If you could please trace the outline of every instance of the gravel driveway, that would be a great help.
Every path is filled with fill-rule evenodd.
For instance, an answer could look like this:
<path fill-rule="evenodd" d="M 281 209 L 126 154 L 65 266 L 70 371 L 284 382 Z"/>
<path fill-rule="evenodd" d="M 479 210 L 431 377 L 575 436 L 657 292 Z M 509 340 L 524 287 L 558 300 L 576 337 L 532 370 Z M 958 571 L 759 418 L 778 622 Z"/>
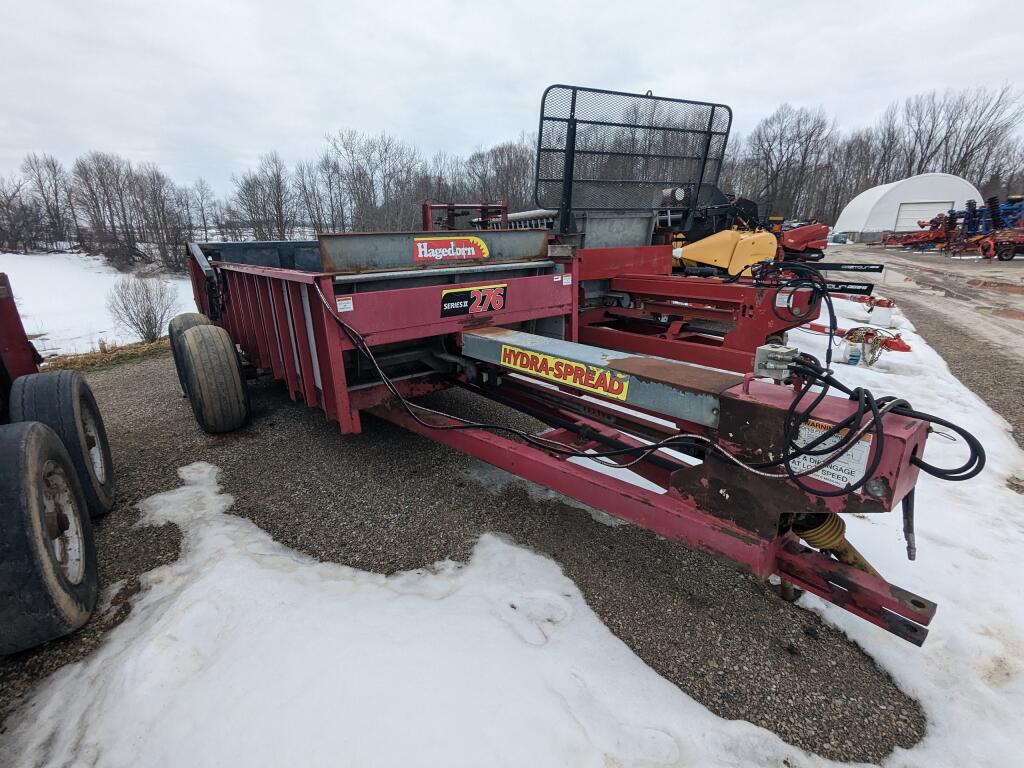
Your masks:
<path fill-rule="evenodd" d="M 830 246 L 827 260 L 885 264 L 883 275 L 866 274 L 858 277 L 849 273 L 837 275 L 875 282 L 877 295 L 894 299 L 916 329 L 946 361 L 951 371 L 1011 425 L 1018 443 L 1024 445 L 1024 410 L 1021 405 L 1024 377 L 1024 349 L 1020 342 L 1024 329 L 1024 256 L 1005 262 L 976 259 L 951 259 L 943 253 L 917 253 L 858 245 Z"/>
<path fill-rule="evenodd" d="M 368 416 L 363 435 L 344 437 L 318 412 L 290 402 L 280 385 L 266 379 L 252 385 L 253 423 L 238 433 L 214 438 L 199 431 L 177 386 L 170 355 L 163 354 L 88 373 L 107 422 L 119 477 L 118 508 L 97 527 L 101 580 L 116 587 L 111 604 L 76 635 L 0 661 L 0 719 L 13 709 L 36 682 L 64 664 L 85 656 L 130 609 L 128 598 L 138 590 L 138 574 L 177 557 L 180 535 L 175 527 L 135 528 L 133 502 L 179 485 L 176 468 L 200 459 L 220 466 L 225 489 L 237 498 L 232 512 L 251 519 L 279 541 L 318 558 L 383 573 L 421 567 L 446 558 L 466 560 L 479 534 L 490 531 L 550 556 L 560 564 L 608 627 L 654 669 L 723 718 L 748 720 L 805 749 L 839 760 L 877 761 L 899 746 L 909 746 L 921 739 L 926 725 L 921 711 L 861 649 L 807 611 L 781 601 L 770 588 L 729 565 L 630 525 L 608 527 L 581 509 L 463 455 Z M 434 396 L 433 403 L 462 414 L 508 420 L 510 413 L 459 391 Z"/>

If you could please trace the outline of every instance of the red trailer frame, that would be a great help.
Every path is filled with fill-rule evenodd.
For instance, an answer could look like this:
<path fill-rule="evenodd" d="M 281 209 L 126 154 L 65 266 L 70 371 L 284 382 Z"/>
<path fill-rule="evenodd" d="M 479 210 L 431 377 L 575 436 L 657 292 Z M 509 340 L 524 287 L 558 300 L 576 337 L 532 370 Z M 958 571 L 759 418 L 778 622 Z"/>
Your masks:
<path fill-rule="evenodd" d="M 361 431 L 363 410 L 662 535 L 729 558 L 764 579 L 773 573 L 919 645 L 924 640 L 936 604 L 803 544 L 784 521 L 795 511 L 831 517 L 833 512 L 887 512 L 913 488 L 918 472 L 909 459 L 924 448 L 927 424 L 888 413 L 884 418 L 885 444 L 873 492 L 826 498 L 806 493 L 787 482 L 746 473 L 725 461 L 690 459 L 659 450 L 630 468 L 659 487 L 659 493 L 617 479 L 553 451 L 482 429 L 437 429 L 458 423 L 444 415 L 415 415 L 380 382 L 350 380 L 351 362 L 359 354 L 346 328 L 355 330 L 369 348 L 434 337 L 453 339 L 457 348 L 502 343 L 503 326 L 539 319 L 563 318 L 569 343 L 586 339 L 589 326 L 580 324 L 579 278 L 620 271 L 612 280 L 655 283 L 662 296 L 680 287 L 681 279 L 672 276 L 650 277 L 662 260 L 664 247 L 566 251 L 552 273 L 502 279 L 504 289 L 517 300 L 483 315 L 438 316 L 443 291 L 472 291 L 479 283 L 458 283 L 341 294 L 337 274 L 207 261 L 202 249 L 192 243 L 189 265 L 197 307 L 227 330 L 251 364 L 285 383 L 290 398 L 318 407 L 347 434 Z M 606 349 L 608 374 L 669 388 L 677 399 L 706 403 L 705 417 L 667 419 L 660 410 L 631 406 L 628 410 L 594 396 L 594 390 L 572 382 L 556 385 L 514 373 L 483 354 L 477 357 L 481 380 L 436 372 L 396 377 L 393 385 L 407 399 L 458 384 L 529 414 L 554 427 L 543 436 L 585 450 L 642 446 L 684 432 L 731 447 L 751 460 L 780 454 L 781 424 L 794 393 L 791 389 L 724 372 Z M 836 424 L 851 412 L 851 402 L 830 397 L 815 416 Z M 804 478 L 825 490 L 833 486 L 812 478 Z"/>
<path fill-rule="evenodd" d="M 577 283 L 596 280 L 609 280 L 609 290 L 631 296 L 631 307 L 597 307 L 582 309 L 577 316 L 577 329 L 572 338 L 583 343 L 690 362 L 742 373 L 753 371 L 756 349 L 771 339 L 781 339 L 786 331 L 818 317 L 819 308 L 811 305 L 810 291 L 796 291 L 785 297 L 787 317 L 774 305 L 779 293 L 770 287 L 746 280 L 724 281 L 719 278 L 684 277 L 672 273 L 672 246 L 581 249 L 574 262 L 574 277 Z"/>
<path fill-rule="evenodd" d="M 39 372 L 38 366 L 43 360 L 28 338 L 18 311 L 9 279 L 5 273 L 0 273 L 0 363 L 10 382 L 21 376 Z"/>
<path fill-rule="evenodd" d="M 38 373 L 42 358 L 28 338 L 18 311 L 9 279 L 5 273 L 0 273 L 0 424 L 5 423 L 8 417 L 8 405 L 11 386 L 16 379 L 22 376 Z"/>

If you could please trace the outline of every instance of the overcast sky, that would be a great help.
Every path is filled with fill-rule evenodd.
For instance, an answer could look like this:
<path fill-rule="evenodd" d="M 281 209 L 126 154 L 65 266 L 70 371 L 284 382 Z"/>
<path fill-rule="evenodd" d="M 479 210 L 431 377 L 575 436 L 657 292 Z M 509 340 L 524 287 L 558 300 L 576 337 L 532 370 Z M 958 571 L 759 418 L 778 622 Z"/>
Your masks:
<path fill-rule="evenodd" d="M 739 2 L 661 3 L 425 1 L 353 3 L 312 0 L 121 0 L 0 0 L 0 175 L 15 171 L 27 151 L 48 151 L 67 161 L 90 149 L 118 152 L 134 161 L 154 161 L 181 183 L 204 176 L 220 194 L 228 191 L 231 175 L 251 165 L 259 154 L 275 148 L 290 162 L 316 154 L 325 134 L 342 127 L 389 132 L 413 142 L 426 154 L 440 149 L 463 153 L 535 129 L 541 92 L 556 82 L 728 103 L 734 110 L 734 132 L 744 133 L 781 102 L 824 107 L 846 128 L 871 123 L 891 100 L 935 88 L 1018 83 L 1024 1 L 972 6 L 970 2 Z"/>

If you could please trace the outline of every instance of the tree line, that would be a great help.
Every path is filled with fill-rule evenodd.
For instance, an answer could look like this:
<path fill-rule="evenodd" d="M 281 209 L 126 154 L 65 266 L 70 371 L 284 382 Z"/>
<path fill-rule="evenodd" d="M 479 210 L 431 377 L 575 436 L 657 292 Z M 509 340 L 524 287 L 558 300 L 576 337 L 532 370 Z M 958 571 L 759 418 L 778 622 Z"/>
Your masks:
<path fill-rule="evenodd" d="M 328 136 L 318 156 L 289 165 L 274 151 L 260 157 L 255 167 L 233 177 L 229 195 L 219 198 L 203 179 L 182 185 L 151 163 L 136 164 L 117 154 L 90 151 L 67 166 L 49 153 L 29 153 L 16 173 L 0 178 L 0 249 L 23 251 L 75 247 L 103 254 L 120 268 L 149 263 L 180 272 L 186 263 L 185 244 L 191 240 L 293 239 L 323 232 L 419 229 L 421 201 L 507 201 L 511 211 L 533 208 L 534 140 L 526 135 L 463 156 L 444 153 L 424 156 L 414 145 L 390 135 L 341 130 Z M 755 200 L 778 215 L 833 223 L 847 201 L 871 186 L 930 171 L 945 171 L 969 179 L 986 195 L 1024 191 L 1024 143 L 1020 135 L 1024 106 L 1020 94 L 1008 86 L 921 94 L 890 105 L 873 126 L 845 132 L 822 110 L 784 104 L 759 122 L 747 137 L 732 137 L 719 180 L 724 191 Z"/>
<path fill-rule="evenodd" d="M 833 224 L 845 205 L 858 193 L 877 185 L 928 172 L 946 172 L 968 179 L 985 197 L 1024 192 L 1024 143 L 1019 130 L 1024 118 L 1024 100 L 1010 85 L 995 90 L 984 88 L 920 94 L 890 105 L 873 126 L 845 133 L 821 108 L 811 109 L 784 104 L 758 123 L 745 140 L 733 140 L 724 162 L 720 184 L 726 190 L 771 207 L 771 213 Z"/>
<path fill-rule="evenodd" d="M 413 145 L 383 133 L 376 136 L 345 129 L 329 137 L 318 157 L 289 166 L 275 150 L 262 156 L 254 168 L 232 178 L 232 191 L 219 199 L 204 179 L 182 186 L 152 163 L 136 164 L 114 153 L 88 152 L 67 166 L 48 153 L 29 153 L 16 174 L 0 178 L 0 249 L 22 251 L 75 247 L 101 254 L 120 268 L 152 263 L 172 271 L 182 271 L 186 263 L 186 243 L 195 240 L 285 240 L 311 236 L 318 231 L 371 231 L 417 229 L 420 225 L 420 205 L 426 198 L 440 201 L 505 200 L 514 211 L 531 206 L 534 147 L 525 135 L 464 156 L 439 153 L 425 159 Z"/>

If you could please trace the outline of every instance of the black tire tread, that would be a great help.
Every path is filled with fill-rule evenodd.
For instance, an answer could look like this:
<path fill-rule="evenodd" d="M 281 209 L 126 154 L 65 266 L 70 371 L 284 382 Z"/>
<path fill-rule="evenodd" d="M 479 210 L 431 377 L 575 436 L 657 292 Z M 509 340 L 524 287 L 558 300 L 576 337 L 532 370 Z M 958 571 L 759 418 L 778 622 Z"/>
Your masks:
<path fill-rule="evenodd" d="M 187 396 L 186 383 L 186 378 L 181 366 L 181 336 L 190 328 L 199 325 L 208 325 L 212 323 L 206 315 L 199 313 L 182 313 L 171 319 L 168 325 L 168 336 L 174 362 L 182 392 Z"/>
<path fill-rule="evenodd" d="M 198 325 L 186 330 L 181 337 L 182 367 L 186 382 L 186 389 L 196 420 L 204 431 L 214 434 L 232 431 L 247 423 L 249 412 L 248 393 L 237 352 L 227 331 L 216 325 Z"/>
<path fill-rule="evenodd" d="M 67 449 L 81 485 L 90 514 L 95 519 L 111 511 L 115 500 L 112 456 L 101 414 L 92 391 L 84 377 L 75 370 L 59 370 L 27 375 L 15 380 L 11 389 L 10 418 L 12 422 L 38 421 L 54 430 Z M 106 481 L 102 483 L 95 476 L 79 422 L 78 409 L 82 400 L 94 413 L 107 471 Z"/>
<path fill-rule="evenodd" d="M 0 655 L 14 653 L 67 634 L 86 622 L 96 605 L 98 590 L 96 555 L 91 526 L 81 486 L 67 450 L 53 430 L 37 421 L 0 426 Z M 75 498 L 83 533 L 85 568 L 82 581 L 76 585 L 67 581 L 49 557 L 47 545 L 39 541 L 38 534 L 42 520 L 38 499 L 39 476 L 35 470 L 49 459 L 56 461 L 63 467 Z"/>

